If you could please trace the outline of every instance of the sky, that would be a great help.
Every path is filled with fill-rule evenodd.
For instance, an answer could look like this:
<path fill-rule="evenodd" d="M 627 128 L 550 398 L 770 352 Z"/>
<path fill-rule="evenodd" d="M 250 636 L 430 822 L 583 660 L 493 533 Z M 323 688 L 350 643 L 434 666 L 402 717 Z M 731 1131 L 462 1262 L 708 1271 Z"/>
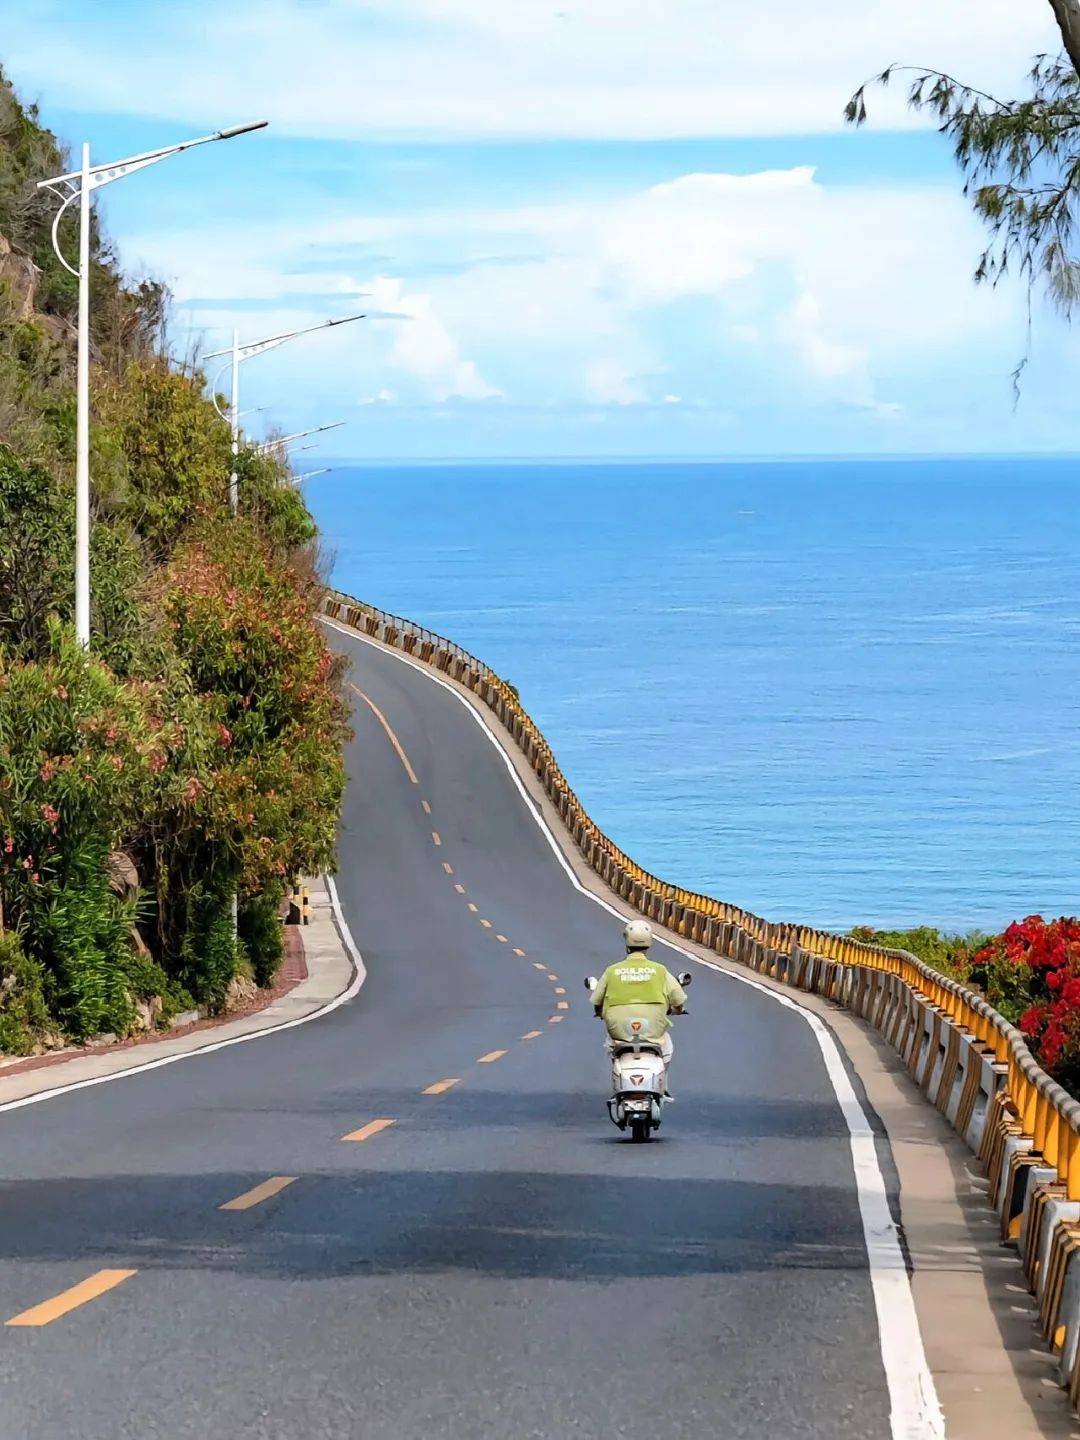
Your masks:
<path fill-rule="evenodd" d="M 128 269 L 170 282 L 175 348 L 208 352 L 228 343 L 234 326 L 248 340 L 363 310 L 391 315 L 296 341 L 243 366 L 242 405 L 253 433 L 344 421 L 316 453 L 362 458 L 802 455 L 1074 451 L 1080 448 L 1077 335 L 1038 305 L 1022 399 L 1014 408 L 1009 374 L 1027 346 L 1026 298 L 1019 284 L 992 290 L 971 283 L 983 235 L 963 198 L 947 143 L 904 108 L 901 94 L 870 95 L 871 124 L 855 133 L 842 125 L 842 106 L 858 83 L 893 61 L 939 66 L 996 93 L 1018 94 L 1033 54 L 1059 47 L 1048 0 L 981 0 L 973 26 L 970 0 L 773 0 L 767 7 L 722 0 L 237 0 L 34 0 L 0 0 L 0 64 L 58 135 L 105 161 L 251 119 L 269 119 L 268 130 L 180 155 L 102 191 L 104 218 Z"/>

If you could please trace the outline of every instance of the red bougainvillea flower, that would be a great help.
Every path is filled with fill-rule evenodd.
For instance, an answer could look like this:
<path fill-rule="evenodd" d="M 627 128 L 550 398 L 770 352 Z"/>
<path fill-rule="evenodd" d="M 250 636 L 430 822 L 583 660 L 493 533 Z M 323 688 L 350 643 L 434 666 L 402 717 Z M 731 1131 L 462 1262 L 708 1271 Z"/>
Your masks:
<path fill-rule="evenodd" d="M 1021 1016 L 1019 1020 L 1019 1028 L 1026 1036 L 1031 1037 L 1037 1036 L 1042 1027 L 1043 1022 L 1048 1006 L 1035 1004 L 1029 1007 Z"/>

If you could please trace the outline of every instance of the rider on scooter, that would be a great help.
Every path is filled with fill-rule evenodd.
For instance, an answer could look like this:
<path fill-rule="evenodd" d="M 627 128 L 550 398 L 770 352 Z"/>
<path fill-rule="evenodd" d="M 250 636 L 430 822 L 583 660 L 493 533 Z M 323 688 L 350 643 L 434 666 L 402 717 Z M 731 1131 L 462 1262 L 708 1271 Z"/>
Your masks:
<path fill-rule="evenodd" d="M 613 1042 L 649 1040 L 658 1045 L 666 1068 L 670 1066 L 674 1046 L 669 1031 L 669 1014 L 683 1012 L 687 997 L 681 984 L 661 963 L 650 959 L 646 953 L 654 938 L 651 926 L 641 918 L 627 922 L 623 932 L 626 954 L 625 959 L 608 967 L 591 994 L 595 1013 L 604 1020 L 609 1036 L 607 1047 L 610 1053 Z"/>

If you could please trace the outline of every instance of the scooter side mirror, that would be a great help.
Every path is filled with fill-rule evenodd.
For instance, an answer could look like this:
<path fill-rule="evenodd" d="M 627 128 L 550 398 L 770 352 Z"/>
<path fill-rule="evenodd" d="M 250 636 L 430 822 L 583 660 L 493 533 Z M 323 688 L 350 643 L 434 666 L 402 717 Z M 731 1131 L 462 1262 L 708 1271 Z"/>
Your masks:
<path fill-rule="evenodd" d="M 693 977 L 691 973 L 687 972 L 684 972 L 678 976 L 679 983 L 684 989 L 691 984 Z"/>
<path fill-rule="evenodd" d="M 598 981 L 597 977 L 593 976 L 586 976 L 584 980 L 585 988 L 590 992 L 597 987 Z"/>

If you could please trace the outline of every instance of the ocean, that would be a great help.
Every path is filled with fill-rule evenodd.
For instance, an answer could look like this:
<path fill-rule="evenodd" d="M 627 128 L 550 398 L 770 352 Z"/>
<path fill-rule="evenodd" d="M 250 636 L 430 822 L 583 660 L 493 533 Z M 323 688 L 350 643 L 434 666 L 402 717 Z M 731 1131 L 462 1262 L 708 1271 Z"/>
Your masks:
<path fill-rule="evenodd" d="M 1074 913 L 1080 908 L 1077 857 L 1080 828 L 1080 468 L 1074 459 L 1008 458 L 733 463 L 568 463 L 346 464 L 307 487 L 337 587 L 452 636 L 516 685 L 587 809 L 615 841 L 653 873 L 776 918 L 829 927 L 933 924 L 953 930 L 996 929 L 1020 915 Z"/>

